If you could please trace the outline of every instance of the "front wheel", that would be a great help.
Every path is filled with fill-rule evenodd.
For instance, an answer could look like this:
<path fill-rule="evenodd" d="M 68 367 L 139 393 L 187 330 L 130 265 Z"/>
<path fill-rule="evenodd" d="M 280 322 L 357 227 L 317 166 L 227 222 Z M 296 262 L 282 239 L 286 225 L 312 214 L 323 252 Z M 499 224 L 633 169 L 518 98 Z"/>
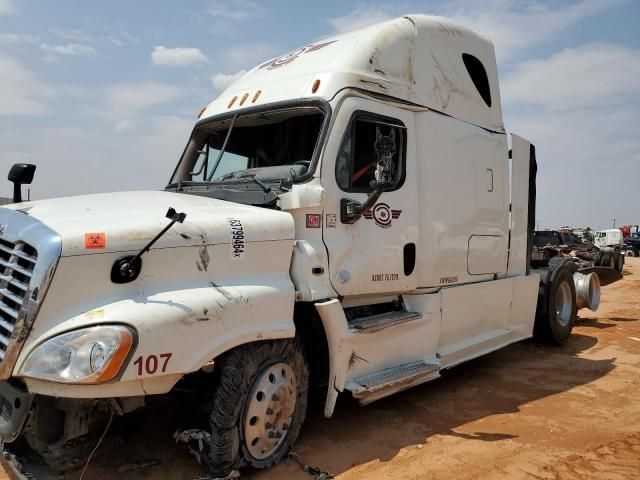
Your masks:
<path fill-rule="evenodd" d="M 232 470 L 249 465 L 255 468 L 266 468 L 278 462 L 286 456 L 297 438 L 306 414 L 308 383 L 308 369 L 301 343 L 298 339 L 269 341 L 240 346 L 224 355 L 216 363 L 216 385 L 210 422 L 212 433 L 208 451 L 202 452 L 202 461 L 212 475 L 225 478 Z"/>

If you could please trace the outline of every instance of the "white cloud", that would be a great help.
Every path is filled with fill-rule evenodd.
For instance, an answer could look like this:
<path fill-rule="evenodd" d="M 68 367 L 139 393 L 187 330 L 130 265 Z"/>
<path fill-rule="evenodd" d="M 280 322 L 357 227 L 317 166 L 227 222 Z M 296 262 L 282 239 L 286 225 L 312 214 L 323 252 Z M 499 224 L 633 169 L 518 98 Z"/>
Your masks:
<path fill-rule="evenodd" d="M 64 40 L 69 41 L 74 43 L 93 44 L 96 40 L 94 34 L 90 34 L 78 29 L 66 28 L 55 28 L 50 31 L 55 35 L 55 36 Z"/>
<path fill-rule="evenodd" d="M 225 54 L 231 68 L 246 68 L 251 67 L 270 58 L 279 53 L 276 48 L 272 45 L 264 43 L 256 43 L 254 44 L 247 44 L 241 45 L 227 49 Z"/>
<path fill-rule="evenodd" d="M 0 45 L 30 44 L 39 42 L 39 38 L 36 36 L 28 34 L 2 33 L 0 33 Z"/>
<path fill-rule="evenodd" d="M 187 141 L 195 123 L 195 115 L 192 119 L 173 115 L 163 115 L 152 118 L 149 126 L 147 135 L 141 136 L 141 144 L 143 148 L 151 148 L 171 153 L 171 157 L 176 164 Z M 172 173 L 167 169 L 166 174 Z"/>
<path fill-rule="evenodd" d="M 487 37 L 494 43 L 498 60 L 506 60 L 516 52 L 542 43 L 584 19 L 627 0 L 579 0 L 572 3 L 554 4 L 551 8 L 539 1 L 493 0 L 457 0 L 434 8 L 431 13 L 447 17 L 480 33 Z M 419 11 L 424 9 L 424 5 L 412 4 L 410 8 L 405 4 L 368 3 L 360 6 L 346 15 L 328 19 L 328 23 L 332 26 L 335 33 L 341 33 L 364 27 L 405 14 L 409 8 Z"/>
<path fill-rule="evenodd" d="M 542 228 L 557 227 L 561 225 L 572 224 L 577 226 L 588 225 L 598 229 L 610 226 L 610 219 L 616 216 L 621 223 L 637 222 L 637 173 L 640 163 L 640 139 L 637 134 L 637 126 L 640 122 L 637 104 L 628 108 L 587 108 L 568 111 L 553 111 L 541 108 L 525 112 L 507 112 L 505 121 L 509 129 L 530 139 L 535 144 L 538 167 L 537 188 L 537 217 Z"/>
<path fill-rule="evenodd" d="M 611 102 L 613 98 L 619 98 L 628 94 L 640 94 L 640 52 L 616 45 L 606 44 L 590 44 L 564 50 L 546 59 L 525 61 L 517 65 L 505 78 L 502 83 L 503 98 L 508 102 L 523 102 L 535 104 L 542 104 L 551 109 L 565 109 Z"/>
<path fill-rule="evenodd" d="M 44 101 L 48 98 L 52 97 L 54 93 L 50 87 L 40 80 L 29 70 L 16 60 L 11 57 L 5 56 L 0 56 L 0 71 L 3 72 L 0 76 L 0 92 L 2 92 L 2 100 L 0 103 L 0 116 L 27 115 L 40 115 L 48 113 L 48 109 Z"/>
<path fill-rule="evenodd" d="M 554 4 L 550 7 L 545 5 L 538 1 L 518 2 L 511 0 L 473 0 L 475 1 L 453 4 L 453 9 L 445 14 L 449 14 L 455 20 L 475 30 L 489 38 L 495 45 L 497 55 L 499 60 L 504 60 L 509 58 L 516 52 L 542 43 L 557 34 L 562 32 L 583 20 L 620 3 L 625 0 L 581 0 L 568 4 Z"/>
<path fill-rule="evenodd" d="M 506 123 L 509 129 L 530 139 L 535 144 L 539 168 L 538 183 L 538 217 L 542 227 L 555 227 L 566 224 L 587 225 L 597 228 L 607 227 L 611 218 L 616 217 L 624 223 L 632 222 L 636 213 L 636 204 L 633 191 L 637 191 L 637 176 L 628 172 L 636 172 L 640 163 L 640 138 L 637 134 L 637 126 L 640 122 L 640 51 L 609 44 L 589 44 L 578 47 L 566 49 L 547 58 L 527 61 L 517 64 L 505 78 L 502 87 Z"/>
<path fill-rule="evenodd" d="M 116 123 L 113 129 L 115 133 L 122 133 L 133 130 L 135 128 L 136 124 L 136 123 L 131 120 L 130 120 L 124 119 L 126 120 L 121 120 Z"/>
<path fill-rule="evenodd" d="M 246 70 L 241 70 L 241 71 L 231 74 L 215 73 L 217 74 L 212 75 L 211 80 L 215 88 L 219 91 L 223 91 L 246 73 Z"/>
<path fill-rule="evenodd" d="M 162 46 L 156 46 L 151 55 L 152 62 L 157 65 L 170 66 L 180 66 L 204 63 L 208 61 L 208 59 L 199 48 L 184 48 L 186 47 L 169 48 Z"/>
<path fill-rule="evenodd" d="M 93 55 L 97 53 L 96 49 L 90 46 L 82 44 L 76 43 L 61 44 L 55 45 L 51 45 L 43 42 L 40 46 L 43 51 L 49 54 L 54 55 L 58 54 L 63 55 L 81 55 L 85 56 L 89 55 Z"/>
<path fill-rule="evenodd" d="M 10 0 L 0 0 L 0 14 L 6 14 L 13 13 L 14 10 L 12 1 Z"/>
<path fill-rule="evenodd" d="M 182 92 L 178 87 L 155 82 L 146 82 L 115 84 L 107 87 L 105 92 L 109 110 L 113 113 L 120 116 L 124 116 L 137 113 L 147 108 L 171 102 L 182 96 Z"/>
<path fill-rule="evenodd" d="M 111 47 L 115 46 L 120 47 L 141 42 L 138 38 L 122 28 L 105 25 L 101 28 L 92 29 L 90 33 L 83 30 L 70 28 L 55 28 L 51 29 L 51 33 L 57 37 L 68 42 L 91 45 L 97 45 L 103 47 Z"/>
<path fill-rule="evenodd" d="M 109 119 L 96 119 L 89 125 L 78 127 L 55 127 L 49 122 L 38 128 L 37 141 L 33 141 L 33 129 L 9 128 L 9 132 L 0 131 L 4 147 L 0 153 L 0 171 L 7 172 L 12 163 L 23 161 L 38 164 L 38 169 L 31 190 L 33 199 L 89 193 L 129 190 L 162 189 L 166 184 L 183 150 L 195 121 L 195 117 L 165 116 L 146 116 L 136 121 L 135 134 L 129 135 L 124 142 L 108 128 Z M 0 195 L 10 196 L 10 182 L 0 183 Z M 160 219 L 165 212 L 160 208 L 158 214 Z"/>
<path fill-rule="evenodd" d="M 344 33 L 362 28 L 391 19 L 395 16 L 398 16 L 402 13 L 394 13 L 384 6 L 362 6 L 344 16 L 327 19 L 329 24 L 333 27 L 335 33 Z"/>
<path fill-rule="evenodd" d="M 266 11 L 261 5 L 249 0 L 215 0 L 207 11 L 211 16 L 223 19 L 232 20 L 243 20 L 252 18 L 265 16 Z"/>

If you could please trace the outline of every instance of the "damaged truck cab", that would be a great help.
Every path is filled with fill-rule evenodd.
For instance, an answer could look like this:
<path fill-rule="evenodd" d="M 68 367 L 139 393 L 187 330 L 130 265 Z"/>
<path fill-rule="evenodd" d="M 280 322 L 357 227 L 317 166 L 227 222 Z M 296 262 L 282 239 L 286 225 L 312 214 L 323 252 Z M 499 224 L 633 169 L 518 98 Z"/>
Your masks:
<path fill-rule="evenodd" d="M 493 44 L 469 30 L 439 17 L 411 15 L 308 45 L 254 67 L 203 110 L 165 191 L 108 193 L 20 203 L 0 209 L 0 393 L 3 402 L 0 431 L 5 443 L 22 436 L 50 461 L 52 447 L 89 433 L 92 410 L 121 415 L 142 405 L 145 396 L 169 392 L 183 376 L 206 369 L 215 387 L 210 423 L 200 438 L 200 459 L 213 474 L 222 476 L 243 465 L 264 468 L 284 458 L 298 434 L 305 416 L 309 384 L 326 386 L 325 416 L 332 416 L 338 394 L 347 391 L 364 404 L 438 377 L 442 370 L 537 333 L 558 344 L 569 336 L 576 313 L 576 293 L 571 269 L 562 262 L 533 273 L 529 267 L 535 211 L 535 152 L 529 142 L 513 134 L 509 143 L 503 124 Z M 57 434 L 42 430 L 38 417 L 59 414 Z M 170 229 L 164 213 L 169 206 L 184 215 Z"/>

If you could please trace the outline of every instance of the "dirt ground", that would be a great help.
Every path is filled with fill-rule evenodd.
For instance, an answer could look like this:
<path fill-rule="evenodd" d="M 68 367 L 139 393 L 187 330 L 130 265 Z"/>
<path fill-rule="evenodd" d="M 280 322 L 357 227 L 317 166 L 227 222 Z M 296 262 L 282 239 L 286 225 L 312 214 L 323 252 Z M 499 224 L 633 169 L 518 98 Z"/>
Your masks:
<path fill-rule="evenodd" d="M 601 308 L 595 313 L 582 309 L 571 339 L 564 347 L 551 348 L 532 341 L 522 342 L 455 368 L 438 380 L 364 407 L 346 399 L 339 400 L 334 419 L 322 418 L 319 407 L 311 410 L 294 450 L 304 462 L 335 474 L 337 479 L 544 479 L 640 479 L 640 296 L 640 258 L 628 259 L 622 280 L 603 288 Z M 116 424 L 98 450 L 85 475 L 85 479 L 179 479 L 192 480 L 199 477 L 199 469 L 185 446 L 174 444 L 170 437 L 176 429 L 188 426 L 176 400 L 166 399 L 139 414 L 134 414 Z M 275 479 L 306 480 L 313 478 L 291 459 L 267 471 L 244 471 L 241 478 L 261 480 Z M 154 465 L 134 470 L 143 464 Z M 79 478 L 77 473 L 66 478 Z"/>

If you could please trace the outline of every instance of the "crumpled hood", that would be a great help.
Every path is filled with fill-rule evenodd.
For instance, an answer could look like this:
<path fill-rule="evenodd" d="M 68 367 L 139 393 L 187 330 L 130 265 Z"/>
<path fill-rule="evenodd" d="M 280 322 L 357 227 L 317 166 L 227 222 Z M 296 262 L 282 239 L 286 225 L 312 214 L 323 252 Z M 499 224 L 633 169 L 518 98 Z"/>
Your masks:
<path fill-rule="evenodd" d="M 57 232 L 62 237 L 62 255 L 65 256 L 139 250 L 170 222 L 165 216 L 170 206 L 188 215 L 183 224 L 176 223 L 152 248 L 164 248 L 238 243 L 239 247 L 245 242 L 294 239 L 294 224 L 292 216 L 287 213 L 192 195 L 159 191 L 136 191 L 74 196 L 14 204 L 3 207 L 21 211 L 39 220 Z"/>

